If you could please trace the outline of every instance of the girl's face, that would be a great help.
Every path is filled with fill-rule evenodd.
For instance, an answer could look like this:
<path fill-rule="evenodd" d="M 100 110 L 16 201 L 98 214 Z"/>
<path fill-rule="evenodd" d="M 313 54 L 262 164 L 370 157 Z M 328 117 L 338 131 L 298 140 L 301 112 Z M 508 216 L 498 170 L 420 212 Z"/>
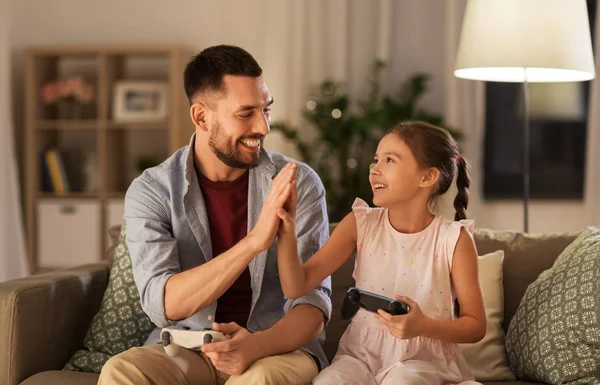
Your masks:
<path fill-rule="evenodd" d="M 427 193 L 424 188 L 430 185 L 427 181 L 427 175 L 428 171 L 420 168 L 415 157 L 410 149 L 398 135 L 391 133 L 382 138 L 378 146 L 374 160 L 374 164 L 371 169 L 369 179 L 374 195 L 373 202 L 376 206 L 388 208 L 398 203 L 409 201 L 421 194 Z"/>

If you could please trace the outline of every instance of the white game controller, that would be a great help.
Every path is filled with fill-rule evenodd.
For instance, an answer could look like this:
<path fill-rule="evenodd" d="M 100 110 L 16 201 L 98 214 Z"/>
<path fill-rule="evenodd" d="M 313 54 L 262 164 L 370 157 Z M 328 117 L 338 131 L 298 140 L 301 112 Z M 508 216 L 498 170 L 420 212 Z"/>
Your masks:
<path fill-rule="evenodd" d="M 227 338 L 222 332 L 211 330 L 199 331 L 189 330 L 178 328 L 170 328 L 168 327 L 161 330 L 161 341 L 167 355 L 171 357 L 177 356 L 179 347 L 193 350 L 197 350 L 205 344 L 227 340 Z"/>

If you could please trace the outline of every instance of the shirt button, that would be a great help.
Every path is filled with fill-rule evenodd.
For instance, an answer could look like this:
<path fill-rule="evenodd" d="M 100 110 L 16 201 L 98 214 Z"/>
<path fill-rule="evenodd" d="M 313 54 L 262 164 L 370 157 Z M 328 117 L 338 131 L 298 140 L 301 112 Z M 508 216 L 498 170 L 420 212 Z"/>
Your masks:
<path fill-rule="evenodd" d="M 208 318 L 209 321 L 211 321 L 213 317 L 211 316 L 213 315 L 209 315 Z"/>

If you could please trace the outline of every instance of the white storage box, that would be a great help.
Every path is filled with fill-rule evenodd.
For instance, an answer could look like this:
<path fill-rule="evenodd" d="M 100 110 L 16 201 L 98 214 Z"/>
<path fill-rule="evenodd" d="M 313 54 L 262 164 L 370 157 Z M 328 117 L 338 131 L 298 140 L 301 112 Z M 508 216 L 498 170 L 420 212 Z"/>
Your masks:
<path fill-rule="evenodd" d="M 43 268 L 55 268 L 70 267 L 88 263 L 94 263 L 101 260 L 100 229 L 101 213 L 100 202 L 96 201 L 80 199 L 40 199 L 38 206 L 38 246 L 37 250 L 38 258 L 38 267 Z"/>

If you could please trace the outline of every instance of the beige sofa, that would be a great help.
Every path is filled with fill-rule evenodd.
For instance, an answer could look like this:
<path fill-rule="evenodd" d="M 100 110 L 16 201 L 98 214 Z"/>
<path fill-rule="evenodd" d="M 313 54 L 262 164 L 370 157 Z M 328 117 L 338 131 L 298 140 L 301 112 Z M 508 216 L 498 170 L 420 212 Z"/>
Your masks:
<path fill-rule="evenodd" d="M 97 374 L 62 371 L 62 367 L 81 344 L 91 319 L 98 309 L 108 280 L 109 270 L 106 262 L 0 283 L 0 385 L 47 385 L 96 384 Z M 576 233 L 545 234 L 525 235 L 520 233 L 476 230 L 475 239 L 480 255 L 500 249 L 505 250 L 504 270 L 505 314 L 504 327 L 505 331 L 528 285 L 544 270 L 550 267 L 563 249 L 576 238 Z M 351 277 L 353 261 L 349 260 L 333 277 L 333 296 L 334 310 L 332 319 L 327 329 L 326 351 L 330 358 L 335 354 L 337 343 L 347 324 L 340 317 L 340 305 L 346 289 L 354 283 Z M 486 384 L 528 384 L 528 382 L 515 381 Z"/>

